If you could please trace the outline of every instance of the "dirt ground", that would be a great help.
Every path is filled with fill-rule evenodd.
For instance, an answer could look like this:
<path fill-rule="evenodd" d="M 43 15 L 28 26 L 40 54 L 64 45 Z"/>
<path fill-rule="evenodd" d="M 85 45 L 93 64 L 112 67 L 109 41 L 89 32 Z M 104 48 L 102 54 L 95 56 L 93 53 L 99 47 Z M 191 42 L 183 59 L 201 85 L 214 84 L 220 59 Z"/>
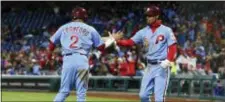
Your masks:
<path fill-rule="evenodd" d="M 122 92 L 102 92 L 96 91 L 98 92 L 94 91 L 88 91 L 88 92 L 87 96 L 102 97 L 107 98 L 111 98 L 124 99 L 137 102 L 140 101 L 139 96 L 138 98 L 138 93 L 134 93 Z M 188 98 L 178 98 L 166 97 L 166 102 L 213 102 L 208 100 L 203 100 Z"/>

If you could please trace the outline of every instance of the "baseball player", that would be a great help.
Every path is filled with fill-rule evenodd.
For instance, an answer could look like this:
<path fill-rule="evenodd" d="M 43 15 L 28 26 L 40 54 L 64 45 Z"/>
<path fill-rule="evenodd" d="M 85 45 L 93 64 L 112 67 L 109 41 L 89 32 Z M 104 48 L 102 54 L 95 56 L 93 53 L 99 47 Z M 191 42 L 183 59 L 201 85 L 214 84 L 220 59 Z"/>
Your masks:
<path fill-rule="evenodd" d="M 142 79 L 141 86 L 139 94 L 139 96 L 142 102 L 149 102 L 150 100 L 150 93 L 153 89 L 154 90 L 155 102 L 160 102 L 164 101 L 167 88 L 169 80 L 170 72 L 170 62 L 173 62 L 176 54 L 176 39 L 171 29 L 171 28 L 168 27 L 162 24 L 160 20 L 159 21 L 160 9 L 156 6 L 148 6 L 145 11 L 147 22 L 148 25 L 142 29 L 137 32 L 131 39 L 125 40 L 120 40 L 122 33 L 113 33 L 113 37 L 116 41 L 117 45 L 127 47 L 131 47 L 135 45 L 136 44 L 143 44 L 145 49 L 147 49 L 146 54 L 147 64 L 148 62 L 144 75 Z"/>
<path fill-rule="evenodd" d="M 79 7 L 72 9 L 72 22 L 70 22 L 64 25 L 62 25 L 50 39 L 49 50 L 50 56 L 49 54 L 49 59 L 51 59 L 51 54 L 53 50 L 54 52 L 55 45 L 56 43 L 60 43 L 62 48 L 63 61 L 61 79 L 60 87 L 59 91 L 54 100 L 56 102 L 63 102 L 68 95 L 69 97 L 70 91 L 74 88 L 76 88 L 77 101 L 82 102 L 86 100 L 86 94 L 88 87 L 88 79 L 89 71 L 88 56 L 89 52 L 92 47 L 93 46 L 97 48 L 98 50 L 102 51 L 109 46 L 114 42 L 111 38 L 108 39 L 104 42 L 101 38 L 99 34 L 96 30 L 96 29 L 88 25 L 84 22 L 87 18 L 88 17 L 87 12 L 84 8 L 80 7 Z"/>

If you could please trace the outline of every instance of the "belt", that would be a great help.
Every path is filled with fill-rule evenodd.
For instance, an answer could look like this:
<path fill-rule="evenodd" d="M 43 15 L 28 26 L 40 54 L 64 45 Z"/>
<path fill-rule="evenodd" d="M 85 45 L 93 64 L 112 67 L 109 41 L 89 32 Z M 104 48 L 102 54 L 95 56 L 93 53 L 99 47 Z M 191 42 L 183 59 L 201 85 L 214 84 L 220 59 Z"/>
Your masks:
<path fill-rule="evenodd" d="M 150 60 L 148 59 L 147 61 L 148 63 L 154 65 L 162 63 L 160 62 L 164 60 Z"/>
<path fill-rule="evenodd" d="M 62 55 L 65 56 L 70 56 L 75 53 L 77 53 L 81 55 L 85 55 L 86 57 L 86 54 L 79 53 L 77 52 L 72 52 L 74 53 L 69 53 Z"/>

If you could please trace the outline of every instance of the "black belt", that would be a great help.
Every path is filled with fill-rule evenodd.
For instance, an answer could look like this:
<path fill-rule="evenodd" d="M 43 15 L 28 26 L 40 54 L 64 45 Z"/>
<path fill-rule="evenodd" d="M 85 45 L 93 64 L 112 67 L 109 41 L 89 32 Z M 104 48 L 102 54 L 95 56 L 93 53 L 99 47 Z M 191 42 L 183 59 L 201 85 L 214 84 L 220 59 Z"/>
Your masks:
<path fill-rule="evenodd" d="M 62 55 L 65 56 L 69 56 L 75 53 L 77 53 L 81 55 L 85 55 L 86 57 L 86 54 L 79 53 L 77 52 L 72 52 L 74 53 L 69 53 Z"/>
<path fill-rule="evenodd" d="M 148 63 L 154 65 L 162 63 L 160 62 L 164 60 L 147 60 Z"/>

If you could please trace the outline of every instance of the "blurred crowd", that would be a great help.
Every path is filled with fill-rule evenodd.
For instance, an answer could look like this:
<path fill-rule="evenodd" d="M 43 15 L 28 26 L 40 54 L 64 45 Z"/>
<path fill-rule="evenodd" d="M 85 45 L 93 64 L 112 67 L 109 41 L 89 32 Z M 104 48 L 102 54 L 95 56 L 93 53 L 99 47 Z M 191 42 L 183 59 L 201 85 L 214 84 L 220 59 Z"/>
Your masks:
<path fill-rule="evenodd" d="M 1 66 L 3 74 L 30 74 L 34 75 L 51 74 L 60 74 L 62 59 L 59 48 L 56 49 L 53 55 L 53 60 L 49 61 L 47 49 L 49 37 L 56 31 L 59 26 L 69 21 L 70 21 L 70 7 L 74 7 L 74 5 L 78 4 L 88 9 L 89 16 L 87 23 L 95 27 L 102 36 L 107 36 L 107 32 L 110 31 L 115 32 L 120 30 L 124 32 L 126 38 L 130 38 L 140 29 L 145 26 L 145 18 L 143 13 L 144 7 L 148 4 L 145 2 L 129 2 L 125 3 L 114 1 L 116 2 L 96 2 L 70 3 L 57 3 L 51 2 L 43 3 L 43 5 L 39 4 L 41 8 L 35 9 L 35 7 L 28 6 L 22 7 L 10 7 L 3 3 L 2 10 L 1 41 Z M 225 78 L 225 10 L 225 2 L 154 2 L 150 3 L 160 6 L 162 13 L 161 18 L 164 24 L 172 28 L 177 39 L 178 43 L 178 51 L 177 58 L 172 67 L 172 74 L 177 75 L 212 75 L 217 72 L 221 78 Z M 120 48 L 120 50 L 115 50 L 113 46 L 107 50 L 107 53 L 103 56 L 99 56 L 96 50 L 93 50 L 90 54 L 89 62 L 91 75 L 108 75 L 131 76 L 142 76 L 147 63 L 146 63 L 143 52 L 146 50 L 141 46 L 135 46 L 131 48 Z M 44 23 L 41 18 L 40 20 L 43 24 L 33 27 L 28 27 L 33 24 L 27 24 L 28 26 L 21 24 L 18 18 L 21 12 L 28 12 L 28 16 L 40 11 L 46 12 L 49 14 L 48 19 Z M 31 21 L 35 23 L 39 21 L 32 21 L 33 16 L 30 16 Z M 41 16 L 41 12 L 39 17 L 43 17 L 43 19 L 47 19 L 47 17 Z M 11 25 L 11 21 L 16 22 L 15 25 Z M 9 16 L 15 19 L 8 19 Z M 27 26 L 30 30 L 25 30 Z M 69 7 L 64 7 L 65 4 Z"/>

